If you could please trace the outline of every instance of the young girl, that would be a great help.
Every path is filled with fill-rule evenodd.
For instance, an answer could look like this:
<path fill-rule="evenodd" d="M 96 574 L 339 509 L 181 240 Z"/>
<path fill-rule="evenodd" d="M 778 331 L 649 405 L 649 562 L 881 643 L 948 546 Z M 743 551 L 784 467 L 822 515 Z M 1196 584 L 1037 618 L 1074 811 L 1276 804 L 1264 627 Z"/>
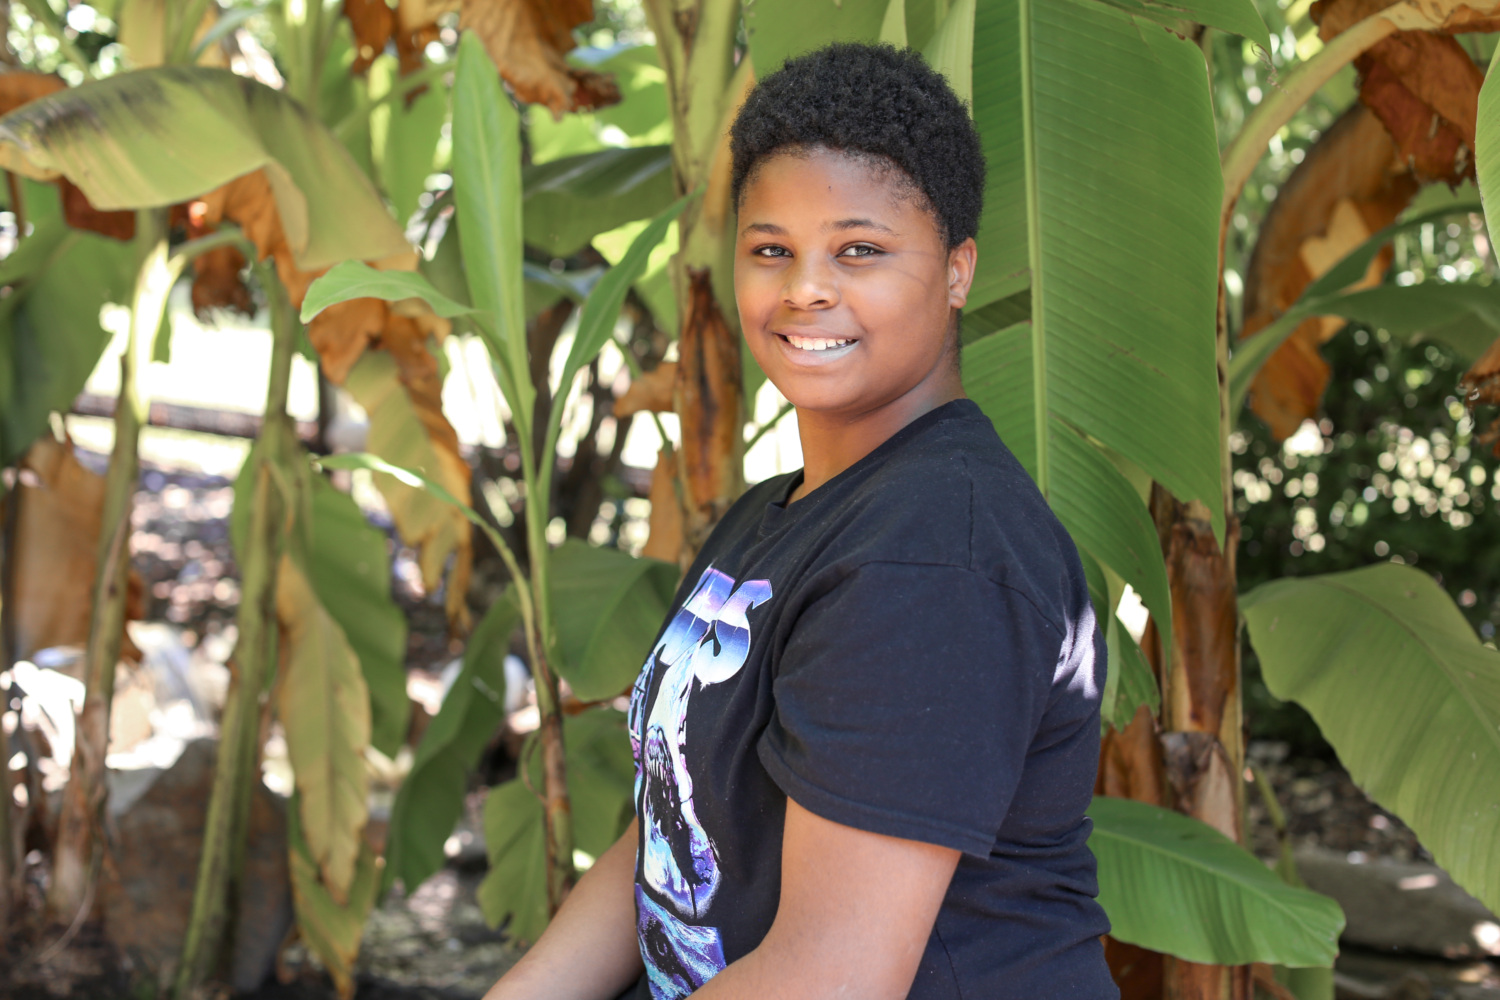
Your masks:
<path fill-rule="evenodd" d="M 837 45 L 789 62 L 755 87 L 732 128 L 733 189 L 738 215 L 734 288 L 746 342 L 768 377 L 796 407 L 806 468 L 753 486 L 719 524 L 695 564 L 633 690 L 629 724 L 637 769 L 635 823 L 583 878 L 541 940 L 489 994 L 490 1000 L 667 1000 L 692 994 L 705 1000 L 1115 998 L 1098 937 L 1109 929 L 1099 905 L 1086 816 L 1097 763 L 1104 653 L 1077 553 L 1030 479 L 962 389 L 957 321 L 974 273 L 984 170 L 980 144 L 962 102 L 918 56 L 887 47 Z"/>

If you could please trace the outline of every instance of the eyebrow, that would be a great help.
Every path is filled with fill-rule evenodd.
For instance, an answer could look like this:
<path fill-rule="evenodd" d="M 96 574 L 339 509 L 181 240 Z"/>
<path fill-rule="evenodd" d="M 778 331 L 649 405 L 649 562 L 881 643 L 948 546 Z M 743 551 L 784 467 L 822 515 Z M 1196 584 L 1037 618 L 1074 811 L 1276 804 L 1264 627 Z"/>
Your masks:
<path fill-rule="evenodd" d="M 836 231 L 842 231 L 854 229 L 871 229 L 891 235 L 896 235 L 894 230 L 871 219 L 865 218 L 849 218 L 836 221 L 825 228 Z M 773 223 L 760 222 L 749 224 L 743 228 L 742 233 L 759 233 L 771 235 L 786 235 L 786 230 L 782 227 Z"/>

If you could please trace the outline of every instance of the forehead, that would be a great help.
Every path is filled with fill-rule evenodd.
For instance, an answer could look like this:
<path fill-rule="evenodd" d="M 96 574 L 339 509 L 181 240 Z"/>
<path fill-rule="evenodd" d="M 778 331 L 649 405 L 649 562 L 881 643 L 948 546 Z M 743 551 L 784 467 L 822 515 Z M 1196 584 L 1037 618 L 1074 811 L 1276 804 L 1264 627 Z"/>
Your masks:
<path fill-rule="evenodd" d="M 825 217 L 845 217 L 852 211 L 890 222 L 899 217 L 910 227 L 920 215 L 930 228 L 937 229 L 927 198 L 905 172 L 889 160 L 868 154 L 821 148 L 789 147 L 776 152 L 757 163 L 744 182 L 739 208 L 741 225 L 754 224 L 765 214 L 794 215 L 803 222 Z"/>

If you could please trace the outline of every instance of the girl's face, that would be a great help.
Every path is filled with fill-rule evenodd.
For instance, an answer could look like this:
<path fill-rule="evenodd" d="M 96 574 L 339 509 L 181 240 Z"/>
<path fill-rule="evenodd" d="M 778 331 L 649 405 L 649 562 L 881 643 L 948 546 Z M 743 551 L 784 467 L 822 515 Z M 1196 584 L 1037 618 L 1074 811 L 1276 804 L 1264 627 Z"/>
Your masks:
<path fill-rule="evenodd" d="M 897 170 L 832 150 L 814 149 L 780 154 L 761 162 L 742 192 L 735 260 L 735 295 L 747 344 L 769 379 L 799 411 L 857 419 L 912 393 L 961 391 L 954 361 L 953 310 L 964 306 L 977 258 L 972 238 L 948 251 L 933 217 Z"/>

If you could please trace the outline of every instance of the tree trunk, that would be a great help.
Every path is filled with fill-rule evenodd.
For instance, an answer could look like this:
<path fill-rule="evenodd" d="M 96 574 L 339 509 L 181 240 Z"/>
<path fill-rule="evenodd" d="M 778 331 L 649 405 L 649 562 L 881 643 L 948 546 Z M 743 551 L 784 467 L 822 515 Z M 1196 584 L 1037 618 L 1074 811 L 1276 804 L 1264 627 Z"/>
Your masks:
<path fill-rule="evenodd" d="M 114 681 L 124 630 L 132 502 L 138 474 L 138 435 L 147 414 L 140 379 L 152 355 L 154 340 L 172 283 L 167 258 L 166 210 L 154 209 L 137 212 L 137 243 L 142 252 L 132 304 L 132 317 L 121 362 L 121 387 L 115 415 L 115 439 L 107 474 L 89 633 L 84 660 L 85 699 L 78 718 L 70 778 L 63 795 L 48 906 L 51 918 L 68 924 L 78 920 L 90 903 L 98 849 L 98 827 L 107 793 L 105 764 Z"/>

